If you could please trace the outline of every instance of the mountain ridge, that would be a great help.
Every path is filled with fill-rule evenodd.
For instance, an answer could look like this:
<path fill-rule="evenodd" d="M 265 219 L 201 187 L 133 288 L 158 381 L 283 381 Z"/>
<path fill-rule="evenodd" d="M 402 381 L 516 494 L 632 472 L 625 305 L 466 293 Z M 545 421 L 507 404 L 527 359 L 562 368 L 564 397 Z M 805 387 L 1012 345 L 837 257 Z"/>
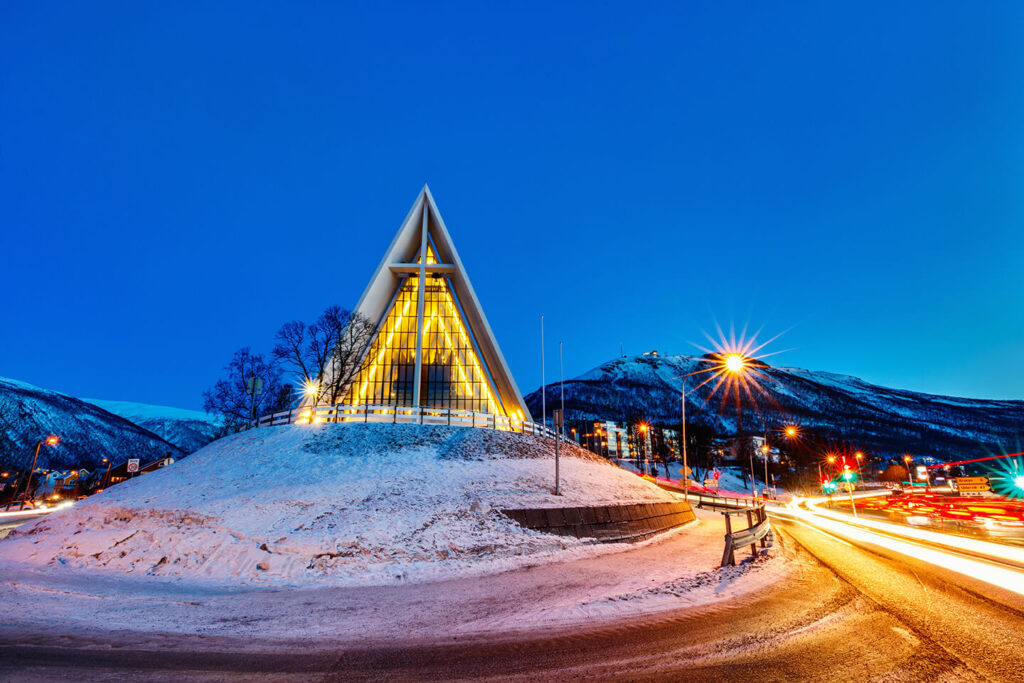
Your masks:
<path fill-rule="evenodd" d="M 834 440 L 851 443 L 882 456 L 895 457 L 905 452 L 947 458 L 987 455 L 1018 446 L 1024 433 L 1024 401 L 1008 399 L 970 399 L 879 386 L 854 376 L 789 367 L 757 366 L 766 394 L 755 401 L 743 398 L 741 429 L 749 434 L 763 431 L 766 416 L 777 426 L 782 420 L 817 429 Z M 708 357 L 639 355 L 614 358 L 565 382 L 566 420 L 603 420 L 626 421 L 640 417 L 668 425 L 678 424 L 682 378 L 687 375 L 687 420 L 707 424 L 724 436 L 737 432 L 737 412 L 734 406 L 724 407 L 711 393 L 714 382 L 698 387 L 706 376 L 701 371 L 711 366 Z M 549 407 L 560 401 L 558 383 L 547 384 L 547 402 Z M 540 414 L 540 388 L 525 398 L 534 415 Z"/>
<path fill-rule="evenodd" d="M 140 425 L 86 401 L 58 392 L 45 389 L 22 381 L 0 377 L 0 466 L 6 469 L 23 469 L 29 467 L 35 442 L 53 433 L 61 438 L 58 446 L 40 448 L 37 467 L 55 469 L 67 469 L 73 467 L 97 468 L 103 466 L 102 459 L 108 457 L 115 465 L 135 456 L 147 462 L 166 456 L 182 457 L 186 451 Z"/>

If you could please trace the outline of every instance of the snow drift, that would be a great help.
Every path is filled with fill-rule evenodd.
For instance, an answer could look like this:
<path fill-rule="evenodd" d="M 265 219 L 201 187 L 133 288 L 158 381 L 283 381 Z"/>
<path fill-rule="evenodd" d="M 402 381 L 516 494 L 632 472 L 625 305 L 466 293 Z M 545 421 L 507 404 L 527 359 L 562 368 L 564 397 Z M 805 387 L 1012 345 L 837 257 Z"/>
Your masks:
<path fill-rule="evenodd" d="M 160 577 L 238 582 L 267 581 L 286 583 L 327 582 L 356 585 L 430 579 L 455 572 L 499 570 L 526 563 L 539 554 L 581 547 L 584 541 L 526 530 L 499 513 L 498 509 L 673 500 L 660 489 L 584 450 L 566 445 L 561 469 L 563 496 L 553 497 L 553 442 L 539 437 L 469 428 L 377 424 L 329 424 L 263 428 L 221 439 L 169 467 L 118 485 L 69 509 L 20 528 L 0 543 L 0 561 L 41 565 L 65 565 Z"/>

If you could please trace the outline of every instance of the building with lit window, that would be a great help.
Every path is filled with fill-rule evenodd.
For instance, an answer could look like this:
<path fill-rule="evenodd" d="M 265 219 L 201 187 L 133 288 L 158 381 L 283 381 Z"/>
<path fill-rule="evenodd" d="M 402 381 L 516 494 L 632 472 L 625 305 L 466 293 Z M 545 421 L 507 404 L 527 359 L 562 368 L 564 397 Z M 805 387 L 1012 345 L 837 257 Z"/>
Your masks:
<path fill-rule="evenodd" d="M 429 189 L 425 185 L 382 259 L 354 311 L 377 325 L 362 358 L 359 370 L 345 392 L 344 405 L 367 409 L 403 407 L 466 412 L 517 421 L 533 419 L 512 377 Z"/>

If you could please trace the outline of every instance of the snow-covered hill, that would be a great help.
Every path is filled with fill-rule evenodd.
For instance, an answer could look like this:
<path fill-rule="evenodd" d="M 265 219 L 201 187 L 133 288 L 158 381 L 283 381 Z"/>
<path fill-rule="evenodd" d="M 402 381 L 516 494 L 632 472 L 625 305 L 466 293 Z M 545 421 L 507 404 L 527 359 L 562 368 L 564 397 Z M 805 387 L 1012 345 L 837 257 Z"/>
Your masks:
<path fill-rule="evenodd" d="M 116 415 L 120 416 L 156 434 L 165 440 L 176 445 L 186 453 L 191 453 L 205 446 L 220 435 L 221 420 L 204 412 L 171 407 L 123 401 L 92 399 L 82 399 Z"/>
<path fill-rule="evenodd" d="M 179 457 L 185 454 L 180 448 L 138 425 L 88 402 L 12 379 L 0 378 L 0 466 L 12 468 L 29 467 L 32 448 L 37 440 L 54 433 L 62 439 L 55 448 L 44 447 L 40 450 L 38 467 L 61 469 L 73 467 L 95 468 L 100 466 L 103 458 L 111 458 L 116 465 L 136 456 L 146 462 L 169 455 Z"/>
<path fill-rule="evenodd" d="M 0 561 L 100 569 L 166 577 L 236 581 L 391 583 L 428 578 L 440 572 L 508 568 L 540 553 L 584 547 L 585 541 L 526 530 L 497 511 L 501 509 L 673 500 L 669 494 L 597 456 L 569 444 L 562 452 L 562 496 L 554 497 L 552 441 L 531 435 L 460 427 L 380 424 L 326 424 L 317 426 L 264 427 L 223 438 L 171 466 L 120 484 L 41 521 L 21 527 L 0 543 Z"/>
<path fill-rule="evenodd" d="M 896 456 L 904 452 L 945 458 L 988 454 L 1024 445 L 1024 401 L 965 399 L 913 392 L 874 385 L 854 377 L 801 369 L 766 367 L 757 369 L 768 378 L 762 382 L 772 401 L 758 395 L 758 408 L 747 399 L 743 412 L 743 428 L 755 433 L 763 428 L 763 416 L 820 428 L 835 439 L 849 442 L 880 455 Z M 736 407 L 723 408 L 718 396 L 704 403 L 714 383 L 693 391 L 702 380 L 691 374 L 709 367 L 705 359 L 687 356 L 643 356 L 613 359 L 565 383 L 566 420 L 602 419 L 624 421 L 642 417 L 669 425 L 678 424 L 682 377 L 688 376 L 687 420 L 713 425 L 724 435 L 736 432 Z M 559 386 L 555 382 L 547 387 L 548 408 L 559 403 Z M 540 415 L 540 390 L 526 397 L 533 415 Z"/>

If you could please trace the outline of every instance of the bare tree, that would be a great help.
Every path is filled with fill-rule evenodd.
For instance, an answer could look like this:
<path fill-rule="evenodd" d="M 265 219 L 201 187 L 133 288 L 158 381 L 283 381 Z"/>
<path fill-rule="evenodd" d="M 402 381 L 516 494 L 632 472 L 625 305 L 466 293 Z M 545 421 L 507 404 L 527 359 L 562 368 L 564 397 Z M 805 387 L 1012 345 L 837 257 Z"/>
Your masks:
<path fill-rule="evenodd" d="M 226 376 L 218 380 L 213 387 L 204 392 L 204 408 L 207 412 L 224 417 L 226 431 L 237 431 L 249 423 L 253 417 L 286 408 L 291 388 L 281 382 L 280 371 L 273 362 L 269 362 L 260 354 L 246 347 L 235 352 L 230 362 L 224 369 Z M 249 390 L 249 379 L 258 379 L 262 384 L 261 391 L 252 395 Z"/>
<path fill-rule="evenodd" d="M 344 393 L 358 374 L 365 351 L 372 340 L 377 326 L 370 320 L 358 312 L 340 311 L 345 314 L 343 321 L 339 319 L 342 329 L 329 360 L 324 382 L 321 391 L 331 404 L 339 402 L 343 397 Z"/>
<path fill-rule="evenodd" d="M 272 351 L 273 358 L 305 380 L 321 382 L 318 395 L 331 404 L 338 402 L 358 371 L 363 354 L 375 331 L 375 325 L 364 316 L 335 305 L 328 308 L 313 323 L 308 325 L 300 321 L 292 321 L 282 326 L 275 337 L 275 345 Z"/>

